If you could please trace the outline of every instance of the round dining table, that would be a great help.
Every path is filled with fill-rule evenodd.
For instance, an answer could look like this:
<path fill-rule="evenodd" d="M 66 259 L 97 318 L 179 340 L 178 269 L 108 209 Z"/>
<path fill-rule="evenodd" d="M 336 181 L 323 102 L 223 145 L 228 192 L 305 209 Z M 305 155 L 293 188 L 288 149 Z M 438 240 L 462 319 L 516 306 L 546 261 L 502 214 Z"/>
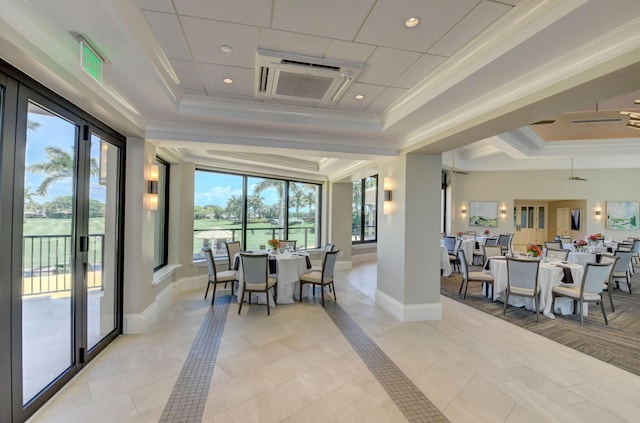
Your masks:
<path fill-rule="evenodd" d="M 278 294 L 277 299 L 277 304 L 289 304 L 293 303 L 297 293 L 299 293 L 299 279 L 301 275 L 310 271 L 307 264 L 307 260 L 308 254 L 303 252 L 289 252 L 285 251 L 277 254 L 269 253 L 269 260 L 276 259 L 276 272 L 268 276 L 277 278 L 277 290 Z M 255 297 L 259 303 L 265 303 L 266 299 L 264 293 L 252 293 L 252 302 Z M 241 261 L 236 271 L 238 281 L 242 282 L 242 266 Z M 271 291 L 269 293 L 269 305 L 275 305 Z M 264 250 L 260 250 L 255 254 L 264 254 L 268 252 Z M 238 303 L 243 299 L 238 297 Z M 239 258 L 239 253 L 235 255 Z"/>

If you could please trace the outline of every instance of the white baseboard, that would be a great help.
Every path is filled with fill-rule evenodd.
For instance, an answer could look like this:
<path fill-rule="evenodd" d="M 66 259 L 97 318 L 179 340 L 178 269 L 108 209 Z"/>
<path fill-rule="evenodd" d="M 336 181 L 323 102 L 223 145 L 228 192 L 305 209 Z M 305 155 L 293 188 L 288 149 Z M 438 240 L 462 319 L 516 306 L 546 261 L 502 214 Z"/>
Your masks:
<path fill-rule="evenodd" d="M 405 305 L 395 299 L 387 294 L 377 289 L 376 292 L 376 304 L 399 320 L 405 322 L 435 320 L 442 320 L 442 308 L 440 303 L 414 304 Z"/>
<path fill-rule="evenodd" d="M 149 325 L 156 321 L 159 306 L 164 304 L 169 301 L 172 296 L 176 293 L 177 287 L 177 283 L 174 282 L 170 284 L 156 296 L 155 301 L 146 308 L 142 313 L 136 314 L 125 314 L 123 318 L 123 334 L 136 334 L 143 333 Z"/>

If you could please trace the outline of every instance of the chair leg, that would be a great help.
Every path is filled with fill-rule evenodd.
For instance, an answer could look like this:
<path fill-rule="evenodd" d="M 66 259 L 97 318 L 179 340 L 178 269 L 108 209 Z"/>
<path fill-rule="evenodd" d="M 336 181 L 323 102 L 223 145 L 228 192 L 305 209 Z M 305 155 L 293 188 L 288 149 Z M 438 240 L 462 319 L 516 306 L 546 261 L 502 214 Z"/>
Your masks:
<path fill-rule="evenodd" d="M 321 295 L 322 305 L 324 309 L 324 285 L 320 285 Z"/>
<path fill-rule="evenodd" d="M 583 309 L 583 304 L 584 304 L 582 300 L 579 301 L 580 307 L 580 311 L 579 309 L 580 317 L 580 325 L 583 326 L 583 316 L 584 318 Z"/>
<path fill-rule="evenodd" d="M 606 325 L 608 325 L 608 320 L 605 312 L 603 303 L 602 298 L 600 302 L 601 308 L 605 322 Z"/>
<path fill-rule="evenodd" d="M 316 287 L 314 283 L 312 286 L 313 295 L 315 298 L 315 287 Z"/>
<path fill-rule="evenodd" d="M 265 295 L 267 308 L 267 313 L 269 317 L 270 315 L 270 303 L 269 298 L 268 287 L 265 291 Z"/>
<path fill-rule="evenodd" d="M 539 306 L 537 296 L 534 296 L 534 305 L 536 313 L 536 321 L 539 322 Z"/>
<path fill-rule="evenodd" d="M 299 297 L 301 303 L 302 301 L 302 294 L 304 282 L 300 281 L 299 284 Z"/>
<path fill-rule="evenodd" d="M 209 286 L 210 288 L 211 283 L 212 282 L 208 281 L 207 286 L 205 293 L 204 299 L 206 299 L 208 294 Z"/>
<path fill-rule="evenodd" d="M 629 272 L 627 272 L 626 277 L 627 284 L 629 289 L 629 294 L 631 294 L 632 293 L 631 288 Z"/>
<path fill-rule="evenodd" d="M 333 288 L 334 301 L 336 301 L 337 302 L 335 286 L 332 285 L 335 285 L 334 284 L 333 280 L 330 285 L 330 287 L 333 286 Z"/>
<path fill-rule="evenodd" d="M 469 282 L 467 279 L 464 292 L 463 299 L 466 299 L 466 295 L 468 287 Z"/>
<path fill-rule="evenodd" d="M 505 295 L 504 306 L 503 315 L 506 315 L 507 305 L 508 305 L 509 291 L 508 286 L 506 292 L 505 290 Z"/>
<path fill-rule="evenodd" d="M 241 291 L 241 295 L 239 304 L 238 313 L 239 315 L 241 312 L 242 307 L 244 300 L 244 286 L 243 286 Z M 240 287 L 237 289 L 239 290 L 242 288 Z"/>
<path fill-rule="evenodd" d="M 608 293 L 610 304 L 612 309 L 612 313 L 615 312 L 614 305 L 612 299 L 612 287 L 610 283 L 608 286 Z"/>
<path fill-rule="evenodd" d="M 462 292 L 462 290 L 465 280 L 463 277 L 461 283 L 459 290 L 459 294 L 463 293 Z"/>
<path fill-rule="evenodd" d="M 212 295 L 211 306 L 215 305 L 214 304 L 214 301 L 217 287 L 217 283 L 214 283 L 214 286 Z"/>

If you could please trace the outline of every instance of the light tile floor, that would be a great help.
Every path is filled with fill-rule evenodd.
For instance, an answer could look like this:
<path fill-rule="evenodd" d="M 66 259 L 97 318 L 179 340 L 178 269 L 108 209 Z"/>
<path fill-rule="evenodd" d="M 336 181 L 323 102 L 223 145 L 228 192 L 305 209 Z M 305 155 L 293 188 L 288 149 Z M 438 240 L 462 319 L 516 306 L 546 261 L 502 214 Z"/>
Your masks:
<path fill-rule="evenodd" d="M 640 377 L 629 373 L 442 296 L 443 319 L 439 321 L 405 323 L 399 322 L 374 304 L 376 263 L 355 264 L 353 271 L 337 273 L 338 303 L 451 422 L 532 422 L 551 421 L 574 422 L 640 422 Z M 402 422 L 406 419 L 317 301 L 278 306 L 268 318 L 264 305 L 245 306 L 240 317 L 234 303 L 230 307 L 202 419 L 205 423 L 236 422 Z M 209 307 L 199 290 L 179 295 L 159 313 L 159 321 L 144 334 L 121 336 L 32 418 L 31 422 L 158 422 Z"/>

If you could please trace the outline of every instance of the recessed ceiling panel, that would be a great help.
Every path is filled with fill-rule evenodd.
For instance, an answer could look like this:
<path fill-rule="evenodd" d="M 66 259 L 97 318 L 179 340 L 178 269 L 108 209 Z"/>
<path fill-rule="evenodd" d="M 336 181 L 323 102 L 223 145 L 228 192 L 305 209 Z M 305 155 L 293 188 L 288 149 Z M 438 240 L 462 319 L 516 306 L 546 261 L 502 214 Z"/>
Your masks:
<path fill-rule="evenodd" d="M 368 106 L 365 110 L 365 112 L 372 113 L 380 113 L 408 91 L 407 89 L 397 88 L 391 87 L 388 88 Z"/>
<path fill-rule="evenodd" d="M 170 59 L 192 60 L 187 44 L 179 24 L 177 16 L 172 14 L 145 11 L 144 13 L 160 44 L 166 56 Z"/>
<path fill-rule="evenodd" d="M 425 52 L 445 34 L 474 7 L 478 4 L 478 0 L 432 0 L 428 1 L 420 0 L 379 0 L 354 41 L 414 51 Z M 410 29 L 403 26 L 406 18 L 418 16 L 422 20 L 418 26 Z"/>
<path fill-rule="evenodd" d="M 358 82 L 383 85 L 387 86 L 392 84 L 403 72 L 420 58 L 421 54 L 419 53 L 401 50 L 397 50 L 383 47 L 378 47 L 367 62 L 367 67 L 363 70 L 358 78 Z"/>
<path fill-rule="evenodd" d="M 490 25 L 501 16 L 513 7 L 488 1 L 483 1 L 468 14 L 438 41 L 429 51 L 429 53 L 444 56 L 450 56 Z"/>
<path fill-rule="evenodd" d="M 137 2 L 140 8 L 144 10 L 155 11 L 169 13 L 175 13 L 172 1 L 170 0 L 138 0 Z"/>
<path fill-rule="evenodd" d="M 260 48 L 263 49 L 305 55 L 305 56 L 322 57 L 329 46 L 330 40 L 326 38 L 269 29 L 262 29 L 260 33 Z"/>
<path fill-rule="evenodd" d="M 232 94 L 238 96 L 247 97 L 253 99 L 253 89 L 254 73 L 253 69 L 249 69 L 234 67 L 209 64 L 198 64 L 197 66 L 203 80 L 208 95 L 214 95 L 220 93 Z M 224 84 L 223 79 L 229 77 L 233 79 L 233 84 Z"/>
<path fill-rule="evenodd" d="M 204 92 L 203 85 L 197 72 L 195 64 L 191 61 L 171 60 L 170 63 L 176 74 L 180 80 L 180 83 L 185 90 L 199 90 Z"/>
<path fill-rule="evenodd" d="M 428 54 L 424 54 L 405 72 L 394 82 L 394 86 L 404 88 L 411 88 L 446 59 L 445 57 Z"/>
<path fill-rule="evenodd" d="M 375 49 L 375 46 L 338 40 L 333 40 L 329 46 L 328 50 L 326 52 L 325 58 L 333 60 L 341 60 L 361 63 L 365 63 Z"/>
<path fill-rule="evenodd" d="M 332 0 L 312 1 L 290 0 L 276 0 L 274 6 L 273 21 L 272 28 L 301 33 L 352 41 L 368 14 L 375 0 Z"/>
<path fill-rule="evenodd" d="M 227 0 L 174 0 L 178 14 L 183 15 L 205 18 L 244 24 L 255 26 L 269 26 L 271 14 L 271 8 L 272 0 L 235 0 L 231 1 Z"/>
<path fill-rule="evenodd" d="M 242 25 L 197 18 L 181 17 L 181 21 L 184 28 L 187 40 L 196 62 L 201 62 L 253 68 L 255 51 L 259 43 L 259 29 Z M 227 45 L 233 48 L 232 52 L 226 53 L 221 50 L 221 45 Z"/>

